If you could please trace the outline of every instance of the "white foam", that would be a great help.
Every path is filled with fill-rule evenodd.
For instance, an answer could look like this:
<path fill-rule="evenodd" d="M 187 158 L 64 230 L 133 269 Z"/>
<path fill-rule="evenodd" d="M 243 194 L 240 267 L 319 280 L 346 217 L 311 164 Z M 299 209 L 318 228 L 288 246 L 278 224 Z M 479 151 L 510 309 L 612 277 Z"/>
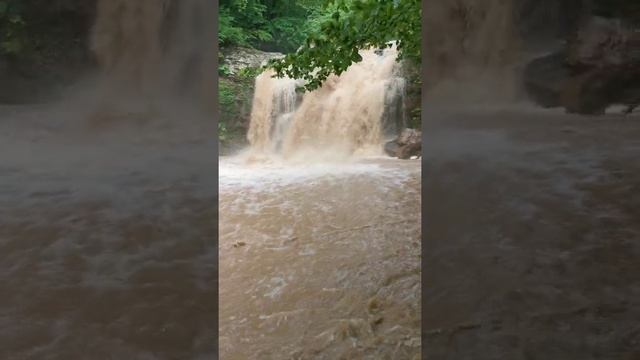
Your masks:
<path fill-rule="evenodd" d="M 274 159 L 257 163 L 248 163 L 243 155 L 235 157 L 221 157 L 219 161 L 219 187 L 222 193 L 227 189 L 242 188 L 250 188 L 256 190 L 265 190 L 269 188 L 298 184 L 304 184 L 313 185 L 319 181 L 335 179 L 341 179 L 358 176 L 393 178 L 399 179 L 408 175 L 409 169 L 393 166 L 384 166 L 395 162 L 387 158 L 369 158 L 355 159 L 351 161 L 335 162 L 315 162 L 307 164 L 292 164 Z"/>

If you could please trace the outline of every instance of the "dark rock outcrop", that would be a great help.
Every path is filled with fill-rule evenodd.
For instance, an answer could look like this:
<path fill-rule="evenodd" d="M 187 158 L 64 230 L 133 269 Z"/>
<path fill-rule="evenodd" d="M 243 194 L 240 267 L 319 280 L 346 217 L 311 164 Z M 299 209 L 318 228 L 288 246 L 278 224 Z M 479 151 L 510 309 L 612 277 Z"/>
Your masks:
<path fill-rule="evenodd" d="M 640 30 L 618 20 L 591 17 L 568 43 L 566 48 L 561 51 L 535 59 L 526 66 L 524 73 L 524 86 L 531 99 L 543 107 L 564 107 L 567 112 L 574 113 L 596 115 L 604 113 L 607 107 L 614 104 L 628 105 L 630 110 L 640 102 Z"/>
<path fill-rule="evenodd" d="M 534 59 L 525 68 L 523 76 L 524 86 L 530 98 L 539 105 L 546 108 L 562 106 L 560 98 L 563 90 L 564 83 L 571 75 L 571 69 L 565 64 L 566 52 L 563 51 Z"/>
<path fill-rule="evenodd" d="M 386 143 L 384 147 L 385 153 L 390 156 L 402 159 L 409 159 L 414 156 L 421 157 L 422 144 L 421 137 L 421 133 L 419 130 L 411 129 L 404 129 L 399 136 L 395 139 Z"/>
<path fill-rule="evenodd" d="M 609 19 L 598 17 L 592 17 L 582 26 L 572 40 L 569 43 L 568 50 L 567 65 L 574 67 L 599 67 L 618 66 L 640 62 L 640 34 L 639 30 L 617 19 Z"/>

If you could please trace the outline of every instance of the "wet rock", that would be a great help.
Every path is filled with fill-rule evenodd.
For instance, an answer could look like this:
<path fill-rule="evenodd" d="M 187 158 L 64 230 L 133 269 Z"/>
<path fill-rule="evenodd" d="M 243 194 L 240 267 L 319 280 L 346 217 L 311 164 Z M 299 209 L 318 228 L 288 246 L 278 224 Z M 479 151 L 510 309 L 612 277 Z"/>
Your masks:
<path fill-rule="evenodd" d="M 400 159 L 407 160 L 411 158 L 411 157 L 418 156 L 421 154 L 421 143 L 413 143 L 400 147 L 397 157 Z"/>
<path fill-rule="evenodd" d="M 421 143 L 421 136 L 422 136 L 420 131 L 413 129 L 408 129 L 408 128 L 403 130 L 398 138 L 398 143 L 402 146 L 415 143 Z"/>
<path fill-rule="evenodd" d="M 523 79 L 524 86 L 530 98 L 539 105 L 545 107 L 564 107 L 567 112 L 591 115 L 603 115 L 608 107 L 615 104 L 628 105 L 628 112 L 640 103 L 640 32 L 619 20 L 594 17 L 588 20 L 568 43 L 565 49 L 533 60 L 525 68 Z"/>
<path fill-rule="evenodd" d="M 224 58 L 222 63 L 228 67 L 230 74 L 235 74 L 240 70 L 244 68 L 259 67 L 269 60 L 273 59 L 282 58 L 284 55 L 280 53 L 272 52 L 264 52 L 259 50 L 241 47 L 226 48 L 223 53 Z"/>
<path fill-rule="evenodd" d="M 386 143 L 384 146 L 384 150 L 386 154 L 392 157 L 396 157 L 402 159 L 409 159 L 413 157 L 421 157 L 421 147 L 422 143 L 421 136 L 421 131 L 407 128 L 403 130 L 399 136 L 395 139 Z"/>
<path fill-rule="evenodd" d="M 624 65 L 640 61 L 640 32 L 618 19 L 610 19 L 599 17 L 591 17 L 580 29 L 569 44 L 567 63 L 571 66 L 600 67 Z"/>
<path fill-rule="evenodd" d="M 396 157 L 399 149 L 400 147 L 397 142 L 397 140 L 393 140 L 388 142 L 384 144 L 384 150 L 387 155 L 392 157 Z"/>
<path fill-rule="evenodd" d="M 541 106 L 547 108 L 561 106 L 560 96 L 565 81 L 571 76 L 570 69 L 565 62 L 566 56 L 566 52 L 559 52 L 537 58 L 530 62 L 525 68 L 523 76 L 524 87 L 531 99 Z"/>

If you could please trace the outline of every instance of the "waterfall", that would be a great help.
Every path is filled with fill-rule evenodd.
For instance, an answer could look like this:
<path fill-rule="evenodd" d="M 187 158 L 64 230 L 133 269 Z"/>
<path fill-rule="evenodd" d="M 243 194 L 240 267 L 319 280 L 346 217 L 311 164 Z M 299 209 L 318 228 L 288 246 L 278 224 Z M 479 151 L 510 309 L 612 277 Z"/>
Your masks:
<path fill-rule="evenodd" d="M 248 139 L 254 152 L 279 154 L 287 158 L 321 153 L 342 156 L 349 156 L 355 154 L 380 154 L 384 138 L 395 134 L 406 126 L 406 113 L 404 102 L 406 81 L 401 77 L 400 65 L 396 60 L 398 54 L 394 46 L 383 50 L 361 50 L 362 61 L 352 65 L 339 76 L 331 75 L 319 89 L 299 95 L 295 88 L 303 84 L 300 80 L 286 78 L 275 78 L 272 70 L 265 71 L 256 78 L 256 83 Z"/>

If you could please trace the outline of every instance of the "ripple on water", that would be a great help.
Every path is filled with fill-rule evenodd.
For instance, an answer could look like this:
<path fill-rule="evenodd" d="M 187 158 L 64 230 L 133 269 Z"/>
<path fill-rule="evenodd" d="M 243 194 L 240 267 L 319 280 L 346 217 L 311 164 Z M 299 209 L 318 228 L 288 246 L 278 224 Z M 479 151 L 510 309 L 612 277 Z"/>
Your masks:
<path fill-rule="evenodd" d="M 369 158 L 339 163 L 314 163 L 295 165 L 275 161 L 248 163 L 241 157 L 219 159 L 220 206 L 219 249 L 220 273 L 220 341 L 221 357 L 230 359 L 299 358 L 333 359 L 342 358 L 418 358 L 420 353 L 420 162 L 380 158 Z M 373 311 L 369 305 L 373 298 L 378 304 Z"/>

